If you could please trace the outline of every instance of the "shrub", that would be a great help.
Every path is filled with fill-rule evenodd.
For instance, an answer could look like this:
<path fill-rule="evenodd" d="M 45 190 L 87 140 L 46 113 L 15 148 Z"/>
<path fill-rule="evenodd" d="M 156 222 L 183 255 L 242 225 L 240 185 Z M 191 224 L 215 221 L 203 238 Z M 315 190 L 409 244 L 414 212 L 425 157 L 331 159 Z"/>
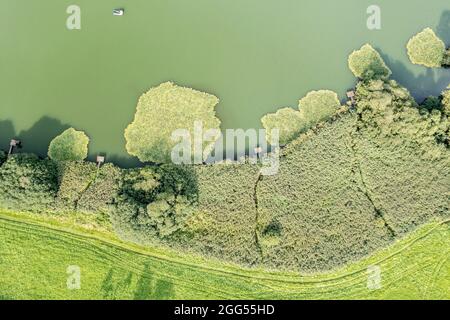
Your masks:
<path fill-rule="evenodd" d="M 291 108 L 282 108 L 284 109 L 279 109 L 276 113 L 268 114 L 263 117 L 261 121 L 266 132 L 266 140 L 270 143 L 272 140 L 271 134 L 271 130 L 275 129 L 279 129 L 279 141 L 280 145 L 285 145 L 297 137 L 300 132 L 306 127 L 306 121 L 302 117 L 299 111 L 295 110 Z"/>
<path fill-rule="evenodd" d="M 445 53 L 445 45 L 443 41 L 439 39 L 431 28 L 427 28 L 422 31 L 410 39 L 407 46 L 408 55 L 412 63 L 426 66 L 427 67 L 441 67 L 442 65 Z"/>
<path fill-rule="evenodd" d="M 182 129 L 188 130 L 192 138 L 194 131 L 194 124 L 197 120 L 202 123 L 203 130 L 214 129 L 219 129 L 220 121 L 216 118 L 214 108 L 217 104 L 218 100 L 215 96 L 187 88 L 177 86 L 172 83 L 166 82 L 150 90 L 139 98 L 136 114 L 134 120 L 125 131 L 126 145 L 128 153 L 139 158 L 143 163 L 148 161 L 158 163 L 170 162 L 172 148 L 180 141 L 172 141 L 172 134 L 175 130 Z M 205 141 L 203 147 L 207 146 Z"/>
<path fill-rule="evenodd" d="M 0 168 L 0 206 L 7 209 L 39 212 L 52 207 L 55 199 L 57 188 L 57 172 L 55 164 L 49 160 L 40 160 L 37 156 L 29 154 L 12 154 Z"/>
<path fill-rule="evenodd" d="M 335 114 L 340 107 L 341 106 L 339 101 L 338 96 L 335 92 L 327 90 L 321 90 L 317 91 L 313 91 L 309 92 L 306 96 L 299 101 L 299 105 L 301 117 L 307 122 L 310 127 L 320 122 L 330 118 L 331 116 Z"/>
<path fill-rule="evenodd" d="M 87 157 L 89 140 L 85 133 L 81 131 L 77 131 L 73 128 L 69 128 L 63 132 L 63 133 L 52 140 L 49 147 L 48 156 L 52 159 L 56 161 L 79 161 L 83 160 Z"/>
<path fill-rule="evenodd" d="M 350 69 L 356 77 L 363 79 L 375 79 L 386 78 L 391 75 L 391 70 L 388 68 L 378 52 L 370 45 L 366 44 L 358 50 L 353 52 L 349 57 L 348 62 Z"/>

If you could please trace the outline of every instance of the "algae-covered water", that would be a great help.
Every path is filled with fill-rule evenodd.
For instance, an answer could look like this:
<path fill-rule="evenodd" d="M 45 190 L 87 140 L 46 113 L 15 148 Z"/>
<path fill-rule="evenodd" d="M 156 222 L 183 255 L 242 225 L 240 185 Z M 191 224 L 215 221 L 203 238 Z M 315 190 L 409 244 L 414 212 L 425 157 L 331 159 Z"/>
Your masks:
<path fill-rule="evenodd" d="M 427 26 L 434 28 L 440 37 L 450 46 L 450 3 L 446 0 L 379 0 L 376 4 L 381 7 L 382 30 L 369 30 L 366 25 L 368 6 L 374 4 L 372 0 L 137 0 L 130 1 L 107 0 L 0 0 L 0 144 L 6 148 L 9 139 L 14 136 L 23 140 L 24 150 L 45 154 L 50 140 L 68 126 L 86 131 L 91 138 L 90 155 L 105 151 L 109 159 L 123 165 L 133 165 L 133 160 L 126 155 L 123 131 L 133 117 L 138 96 L 151 87 L 170 80 L 178 84 L 215 94 L 221 101 L 217 109 L 223 128 L 259 128 L 261 116 L 285 106 L 296 107 L 298 99 L 311 90 L 324 88 L 334 90 L 344 99 L 344 92 L 356 82 L 347 67 L 347 55 L 368 41 L 380 51 L 397 79 L 419 99 L 431 94 L 437 94 L 450 83 L 450 71 L 434 70 L 412 65 L 407 58 L 405 46 L 410 37 Z M 74 4 L 81 8 L 81 30 L 66 29 L 67 7 Z M 114 8 L 125 8 L 125 15 L 121 17 L 111 15 Z"/>

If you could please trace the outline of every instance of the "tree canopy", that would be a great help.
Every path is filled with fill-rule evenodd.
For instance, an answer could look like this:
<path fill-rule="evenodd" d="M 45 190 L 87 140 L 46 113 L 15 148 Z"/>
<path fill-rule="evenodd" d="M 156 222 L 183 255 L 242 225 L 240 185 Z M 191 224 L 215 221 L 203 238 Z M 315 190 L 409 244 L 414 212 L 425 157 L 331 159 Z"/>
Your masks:
<path fill-rule="evenodd" d="M 375 79 L 386 78 L 391 75 L 391 70 L 389 69 L 380 55 L 371 45 L 366 44 L 359 49 L 351 53 L 348 60 L 348 64 L 350 69 L 356 77 L 363 79 Z"/>
<path fill-rule="evenodd" d="M 429 67 L 441 67 L 444 59 L 445 53 L 445 44 L 440 38 L 439 39 L 431 28 L 427 28 L 422 31 L 410 39 L 407 46 L 408 55 L 412 63 Z"/>
<path fill-rule="evenodd" d="M 204 132 L 210 129 L 219 129 L 220 125 L 220 121 L 215 114 L 215 107 L 219 101 L 215 96 L 188 88 L 180 87 L 171 82 L 167 82 L 151 89 L 140 97 L 137 108 L 134 120 L 125 130 L 126 148 L 129 154 L 138 157 L 140 161 L 145 162 L 163 163 L 170 162 L 171 153 L 174 146 L 181 142 L 172 140 L 172 135 L 174 131 L 180 129 L 189 131 L 192 140 L 195 127 L 195 122 L 201 122 L 203 131 Z M 203 147 L 211 142 L 204 141 Z"/>
<path fill-rule="evenodd" d="M 83 160 L 87 157 L 88 153 L 88 149 L 89 139 L 87 135 L 82 131 L 78 131 L 73 128 L 69 128 L 60 135 L 54 138 L 51 142 L 49 146 L 48 155 L 52 160 L 59 161 L 79 161 Z"/>

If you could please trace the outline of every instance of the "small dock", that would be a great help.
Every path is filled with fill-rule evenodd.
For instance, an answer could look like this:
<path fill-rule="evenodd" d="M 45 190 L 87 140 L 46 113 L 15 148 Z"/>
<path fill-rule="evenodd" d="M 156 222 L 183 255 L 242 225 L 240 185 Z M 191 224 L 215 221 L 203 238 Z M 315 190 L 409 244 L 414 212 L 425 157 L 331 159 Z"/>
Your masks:
<path fill-rule="evenodd" d="M 348 90 L 346 94 L 348 99 L 351 101 L 352 106 L 354 106 L 356 101 L 355 100 L 355 92 L 352 88 L 351 90 Z"/>

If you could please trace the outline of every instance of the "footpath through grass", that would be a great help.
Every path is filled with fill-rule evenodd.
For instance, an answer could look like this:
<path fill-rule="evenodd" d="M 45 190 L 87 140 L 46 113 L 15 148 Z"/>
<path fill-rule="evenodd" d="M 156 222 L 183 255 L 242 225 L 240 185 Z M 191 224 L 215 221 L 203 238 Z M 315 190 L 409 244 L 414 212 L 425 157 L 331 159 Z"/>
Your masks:
<path fill-rule="evenodd" d="M 331 273 L 316 275 L 305 275 L 246 269 L 235 266 L 157 248 L 146 248 L 125 243 L 108 234 L 70 228 L 56 221 L 49 222 L 29 216 L 0 212 L 0 299 L 308 299 L 450 299 L 450 230 L 448 222 L 437 222 L 426 225 L 392 246 L 356 263 Z M 367 267 L 377 265 L 381 271 L 381 289 L 371 291 L 367 287 Z M 81 289 L 69 290 L 67 286 L 67 268 L 74 265 L 81 268 Z"/>

